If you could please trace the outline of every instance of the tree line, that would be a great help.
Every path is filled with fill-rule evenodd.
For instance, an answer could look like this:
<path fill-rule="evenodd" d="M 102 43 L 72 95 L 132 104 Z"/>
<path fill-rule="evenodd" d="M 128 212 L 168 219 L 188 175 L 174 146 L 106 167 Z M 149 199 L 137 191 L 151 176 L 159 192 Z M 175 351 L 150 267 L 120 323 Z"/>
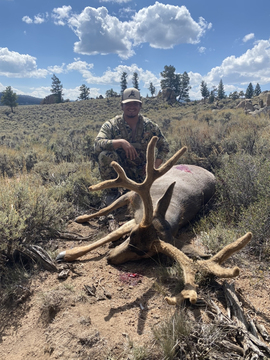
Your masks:
<path fill-rule="evenodd" d="M 160 73 L 161 77 L 160 86 L 162 91 L 169 87 L 173 91 L 177 100 L 181 102 L 186 102 L 190 101 L 189 92 L 191 88 L 190 83 L 190 79 L 186 71 L 183 74 L 177 73 L 175 67 L 171 65 L 165 65 L 164 70 Z M 210 104 L 216 99 L 222 100 L 228 96 L 225 93 L 222 78 L 219 83 L 218 87 L 213 87 L 210 91 L 206 82 L 202 80 L 200 88 L 201 94 L 205 103 L 206 99 Z M 54 98 L 54 103 L 59 103 L 64 102 L 63 85 L 57 76 L 53 73 L 52 80 L 52 85 L 50 90 Z M 251 82 L 247 88 L 245 94 L 243 91 L 230 93 L 228 97 L 231 99 L 235 100 L 239 98 L 245 98 L 250 99 L 254 96 L 258 96 L 261 92 L 260 86 L 257 82 L 255 89 Z M 0 101 L 4 105 L 10 106 L 12 113 L 17 105 L 17 95 L 12 90 L 11 86 L 8 86 L 3 93 Z M 120 96 L 127 87 L 128 89 L 128 73 L 122 72 L 120 80 L 120 86 L 121 90 L 120 94 L 116 93 L 112 88 L 106 91 L 105 96 L 107 98 Z M 77 100 L 88 100 L 90 97 L 90 88 L 83 84 L 79 87 L 80 93 Z M 132 78 L 132 83 L 133 87 L 139 90 L 139 77 L 137 72 L 134 72 Z M 152 97 L 156 95 L 156 88 L 151 81 L 148 88 Z M 101 95 L 99 98 L 103 98 Z"/>
<path fill-rule="evenodd" d="M 219 83 L 218 87 L 213 87 L 211 91 L 210 92 L 207 86 L 207 83 L 203 81 L 201 82 L 201 86 L 200 88 L 201 94 L 204 100 L 208 99 L 209 103 L 212 103 L 215 99 L 216 98 L 220 100 L 226 98 L 227 96 L 225 93 L 222 78 Z M 252 84 L 253 83 L 249 83 L 245 93 L 242 91 L 239 92 L 235 91 L 230 93 L 228 97 L 233 100 L 240 99 L 238 98 L 243 98 L 250 99 L 255 96 L 259 96 L 261 92 L 261 88 L 258 82 L 255 87 L 255 89 Z"/>

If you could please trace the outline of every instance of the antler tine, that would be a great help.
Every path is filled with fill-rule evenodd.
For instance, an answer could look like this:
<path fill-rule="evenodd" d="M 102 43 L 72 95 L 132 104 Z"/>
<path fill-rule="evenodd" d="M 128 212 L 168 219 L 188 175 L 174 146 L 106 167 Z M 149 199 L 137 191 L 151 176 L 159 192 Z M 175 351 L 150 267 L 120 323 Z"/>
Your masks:
<path fill-rule="evenodd" d="M 150 187 L 155 180 L 163 175 L 172 168 L 172 167 L 182 155 L 186 152 L 187 148 L 186 146 L 183 147 L 179 150 L 168 160 L 160 168 L 156 169 L 155 170 L 154 163 L 154 151 L 156 143 L 158 139 L 155 135 L 151 140 L 148 145 L 147 152 L 146 176 L 146 178 L 144 182 L 150 185 Z"/>
<path fill-rule="evenodd" d="M 214 262 L 218 264 L 222 264 L 225 261 L 232 255 L 240 250 L 247 245 L 250 241 L 252 237 L 252 233 L 248 232 L 243 236 L 236 240 L 232 243 L 227 245 L 214 256 L 210 259 Z"/>
<path fill-rule="evenodd" d="M 158 174 L 159 173 L 158 177 L 160 177 L 163 175 L 172 168 L 173 165 L 175 165 L 179 158 L 186 152 L 187 148 L 186 145 L 179 150 L 165 163 L 158 169 L 157 170 Z"/>
<path fill-rule="evenodd" d="M 114 168 L 118 175 L 119 176 L 115 179 L 106 180 L 98 184 L 93 185 L 89 187 L 90 192 L 91 191 L 100 190 L 109 188 L 120 187 L 124 187 L 130 190 L 134 190 L 134 191 L 138 192 L 141 184 L 139 184 L 132 180 L 127 177 L 125 172 L 123 168 L 116 162 L 112 160 L 111 165 Z"/>

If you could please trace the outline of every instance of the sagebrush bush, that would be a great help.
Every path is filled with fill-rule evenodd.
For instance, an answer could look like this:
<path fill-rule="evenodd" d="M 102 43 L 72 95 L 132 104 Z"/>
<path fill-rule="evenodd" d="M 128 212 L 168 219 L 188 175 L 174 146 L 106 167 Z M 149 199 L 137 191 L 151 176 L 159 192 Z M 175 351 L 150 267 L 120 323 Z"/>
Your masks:
<path fill-rule="evenodd" d="M 41 178 L 35 175 L 22 174 L 19 178 L 9 179 L 5 177 L 0 178 L 1 189 L 0 198 L 0 226 L 1 250 L 7 257 L 11 257 L 15 249 L 22 243 L 29 243 L 34 244 L 42 240 L 47 239 L 63 228 L 65 222 L 74 210 L 67 201 L 66 202 L 63 198 L 61 202 L 57 202 L 46 187 L 42 185 Z"/>
<path fill-rule="evenodd" d="M 90 192 L 88 188 L 91 185 L 100 181 L 100 179 L 97 179 L 98 173 L 97 168 L 93 170 L 91 162 L 75 163 L 62 162 L 58 164 L 52 164 L 48 162 L 40 162 L 34 166 L 34 171 L 41 176 L 44 186 L 46 183 L 50 193 L 56 201 L 67 201 L 74 205 L 77 210 L 84 211 L 89 209 L 89 207 L 95 207 L 101 202 L 101 192 Z"/>

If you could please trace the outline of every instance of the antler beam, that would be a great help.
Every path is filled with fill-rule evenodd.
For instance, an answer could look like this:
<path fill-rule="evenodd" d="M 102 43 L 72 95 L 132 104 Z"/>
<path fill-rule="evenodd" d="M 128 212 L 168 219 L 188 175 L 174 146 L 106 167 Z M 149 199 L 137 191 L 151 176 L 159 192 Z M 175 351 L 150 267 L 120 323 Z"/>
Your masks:
<path fill-rule="evenodd" d="M 152 250 L 163 253 L 177 261 L 181 267 L 183 271 L 184 282 L 185 286 L 181 293 L 173 297 L 166 297 L 165 300 L 171 305 L 181 304 L 186 298 L 193 304 L 195 304 L 197 300 L 197 294 L 196 290 L 197 286 L 195 283 L 195 276 L 197 272 L 200 272 L 207 275 L 214 275 L 220 278 L 232 278 L 239 275 L 239 267 L 229 268 L 225 268 L 220 266 L 224 261 L 247 245 L 250 241 L 253 235 L 249 232 L 242 237 L 238 239 L 224 248 L 211 258 L 207 260 L 194 261 L 186 256 L 183 252 L 176 248 L 172 245 L 161 240 L 157 240 L 152 243 Z"/>

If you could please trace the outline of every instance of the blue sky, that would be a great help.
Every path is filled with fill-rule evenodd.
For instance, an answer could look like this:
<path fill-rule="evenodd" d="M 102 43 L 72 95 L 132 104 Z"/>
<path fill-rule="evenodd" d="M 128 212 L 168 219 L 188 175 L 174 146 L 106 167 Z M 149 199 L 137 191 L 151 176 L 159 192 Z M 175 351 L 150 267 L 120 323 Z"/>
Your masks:
<path fill-rule="evenodd" d="M 125 71 L 128 75 L 128 85 L 132 86 L 132 74 L 138 72 L 140 82 L 139 87 L 143 96 L 150 95 L 149 88 L 150 81 L 160 91 L 160 74 L 166 65 L 173 65 L 178 73 L 188 72 L 190 79 L 190 99 L 201 99 L 200 86 L 203 79 L 210 89 L 218 84 L 222 77 L 226 93 L 241 90 L 245 91 L 249 83 L 260 84 L 262 91 L 270 89 L 270 1 L 232 0 L 223 1 L 213 0 L 166 1 L 130 0 L 59 0 L 55 1 L 21 0 L 0 0 L 0 92 L 10 85 L 17 94 L 24 94 L 42 98 L 50 94 L 53 73 L 59 78 L 63 86 L 64 99 L 76 100 L 79 95 L 79 88 L 83 83 L 90 88 L 90 97 L 105 95 L 106 90 L 113 88 L 116 92 L 120 93 L 120 76 Z"/>

